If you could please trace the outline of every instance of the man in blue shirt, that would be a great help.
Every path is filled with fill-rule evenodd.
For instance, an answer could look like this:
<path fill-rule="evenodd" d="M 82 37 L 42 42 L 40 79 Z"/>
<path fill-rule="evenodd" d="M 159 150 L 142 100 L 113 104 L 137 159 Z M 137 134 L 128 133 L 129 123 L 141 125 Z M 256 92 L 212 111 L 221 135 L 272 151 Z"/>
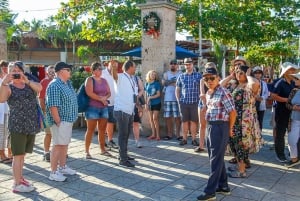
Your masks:
<path fill-rule="evenodd" d="M 198 120 L 198 116 L 197 112 L 199 99 L 200 89 L 200 85 L 201 73 L 195 72 L 193 66 L 193 62 L 191 58 L 185 58 L 184 61 L 185 69 L 185 73 L 181 74 L 178 78 L 176 84 L 176 88 L 175 93 L 177 101 L 179 104 L 180 111 L 181 113 L 183 133 L 183 138 L 179 145 L 183 145 L 187 144 L 187 136 L 189 130 L 192 137 L 192 146 L 198 146 L 199 144 L 195 138 L 197 130 Z"/>
<path fill-rule="evenodd" d="M 71 141 L 73 123 L 75 122 L 78 116 L 78 109 L 77 98 L 76 93 L 70 81 L 71 73 L 71 65 L 69 65 L 64 62 L 57 62 L 54 67 L 57 77 L 50 82 L 46 91 L 46 106 L 47 118 L 50 128 L 52 135 L 52 142 L 51 161 L 50 159 L 51 167 L 51 171 L 49 179 L 55 181 L 64 181 L 67 179 L 64 175 L 68 174 L 73 176 L 77 172 L 66 165 L 66 160 L 68 145 Z M 59 164 L 59 168 L 57 167 Z"/>

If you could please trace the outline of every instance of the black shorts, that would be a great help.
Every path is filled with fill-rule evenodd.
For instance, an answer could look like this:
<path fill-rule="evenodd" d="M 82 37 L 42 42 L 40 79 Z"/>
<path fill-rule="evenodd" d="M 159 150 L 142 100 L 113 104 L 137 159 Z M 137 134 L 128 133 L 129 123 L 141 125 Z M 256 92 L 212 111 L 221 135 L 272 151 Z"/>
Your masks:
<path fill-rule="evenodd" d="M 138 109 L 135 105 L 134 112 L 134 117 L 133 122 L 136 122 L 141 123 L 141 119 L 139 115 Z"/>
<path fill-rule="evenodd" d="M 161 103 L 153 105 L 151 105 L 149 106 L 149 110 L 152 111 L 160 111 L 161 109 Z"/>

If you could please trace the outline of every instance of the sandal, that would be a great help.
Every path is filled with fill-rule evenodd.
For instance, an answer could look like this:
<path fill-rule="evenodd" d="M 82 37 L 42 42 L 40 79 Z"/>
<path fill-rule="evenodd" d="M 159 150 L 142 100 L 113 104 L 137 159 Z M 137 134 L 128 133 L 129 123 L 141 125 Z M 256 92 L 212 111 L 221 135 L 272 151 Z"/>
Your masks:
<path fill-rule="evenodd" d="M 156 140 L 159 141 L 160 141 L 160 137 L 157 137 Z"/>
<path fill-rule="evenodd" d="M 200 147 L 196 147 L 194 150 L 194 152 L 198 153 L 206 151 L 205 150 L 205 149 Z"/>
<path fill-rule="evenodd" d="M 4 158 L 6 159 L 2 159 L 0 162 L 0 163 L 7 164 L 11 164 L 13 160 L 12 158 Z"/>
<path fill-rule="evenodd" d="M 112 157 L 112 156 L 109 152 L 105 151 L 106 152 L 103 152 L 99 155 L 107 156 L 108 157 Z"/>
<path fill-rule="evenodd" d="M 228 162 L 232 164 L 236 164 L 237 162 L 236 158 L 233 158 L 228 161 Z"/>
<path fill-rule="evenodd" d="M 234 178 L 246 178 L 247 177 L 246 172 L 242 172 L 244 173 L 238 171 L 234 171 L 230 173 L 228 173 L 228 175 L 229 177 Z"/>
<path fill-rule="evenodd" d="M 157 137 L 150 135 L 152 136 L 150 136 L 146 139 L 151 140 L 152 140 L 156 138 Z"/>
<path fill-rule="evenodd" d="M 93 159 L 91 155 L 90 154 L 86 154 L 86 159 Z"/>

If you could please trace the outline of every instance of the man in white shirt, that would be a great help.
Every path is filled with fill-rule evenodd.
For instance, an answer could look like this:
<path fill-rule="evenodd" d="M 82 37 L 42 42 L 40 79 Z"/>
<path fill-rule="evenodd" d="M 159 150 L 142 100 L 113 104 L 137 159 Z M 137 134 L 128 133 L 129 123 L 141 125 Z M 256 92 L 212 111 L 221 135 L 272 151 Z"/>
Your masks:
<path fill-rule="evenodd" d="M 133 160 L 133 158 L 129 157 L 127 153 L 128 139 L 132 129 L 133 120 L 134 108 L 137 98 L 138 91 L 138 87 L 134 79 L 136 67 L 135 62 L 127 60 L 123 65 L 124 72 L 119 74 L 118 75 L 117 89 L 115 98 L 114 113 L 114 117 L 116 118 L 118 125 L 118 133 L 119 155 L 119 165 L 127 167 L 134 167 L 135 165 L 128 160 Z"/>

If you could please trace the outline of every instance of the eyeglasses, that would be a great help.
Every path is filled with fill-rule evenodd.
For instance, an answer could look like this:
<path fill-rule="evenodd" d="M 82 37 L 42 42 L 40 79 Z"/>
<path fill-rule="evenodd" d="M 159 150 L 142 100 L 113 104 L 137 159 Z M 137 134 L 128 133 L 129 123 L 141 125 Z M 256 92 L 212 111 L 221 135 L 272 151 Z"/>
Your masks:
<path fill-rule="evenodd" d="M 60 70 L 65 70 L 69 72 L 71 72 L 71 69 L 69 68 L 64 68 Z"/>
<path fill-rule="evenodd" d="M 212 81 L 213 81 L 217 78 L 215 77 L 206 77 L 202 79 L 206 82 L 208 82 L 209 80 Z"/>

